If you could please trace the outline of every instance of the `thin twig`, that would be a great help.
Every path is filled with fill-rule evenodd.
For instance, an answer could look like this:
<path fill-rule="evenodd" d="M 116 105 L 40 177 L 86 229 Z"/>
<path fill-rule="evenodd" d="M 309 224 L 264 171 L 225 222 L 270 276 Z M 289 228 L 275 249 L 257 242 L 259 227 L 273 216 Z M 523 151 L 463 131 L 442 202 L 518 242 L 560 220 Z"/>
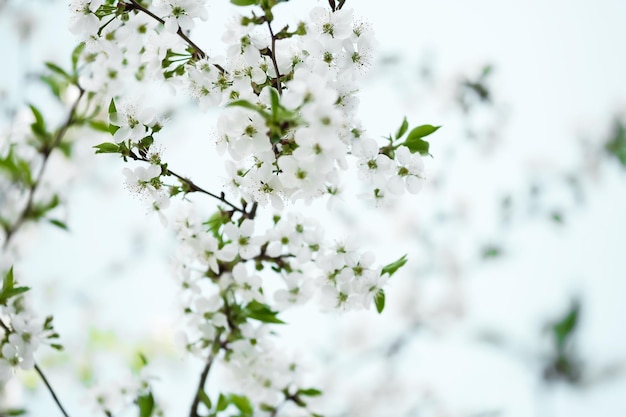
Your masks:
<path fill-rule="evenodd" d="M 200 397 L 199 392 L 204 389 L 205 384 L 208 377 L 208 375 L 213 363 L 214 357 L 213 355 L 210 355 L 201 374 L 200 378 L 194 399 L 190 408 L 189 417 L 199 417 L 198 410 L 197 411 L 200 401 Z"/>
<path fill-rule="evenodd" d="M 69 417 L 68 413 L 65 410 L 61 403 L 52 387 L 48 381 L 40 367 L 36 364 L 34 366 L 35 371 L 37 372 L 49 391 L 58 407 L 62 413 L 65 417 Z"/>
<path fill-rule="evenodd" d="M 189 179 L 184 177 L 169 169 L 167 169 L 165 174 L 175 177 L 185 184 L 186 184 L 190 191 L 205 194 L 213 198 L 218 200 L 232 208 L 235 211 L 241 213 L 243 217 L 253 219 L 256 213 L 256 201 L 253 205 L 249 213 L 245 209 L 238 207 L 226 199 L 224 194 L 218 195 L 202 188 Z M 146 158 L 131 152 L 128 156 L 134 160 L 146 162 L 151 162 Z"/>
<path fill-rule="evenodd" d="M 273 31 L 270 21 L 266 20 L 269 30 L 271 37 L 271 53 L 270 55 L 276 75 L 276 87 L 278 91 L 279 95 L 282 95 L 281 76 L 279 72 L 278 65 L 276 59 L 276 38 Z"/>
<path fill-rule="evenodd" d="M 179 25 L 179 27 L 176 34 L 184 40 L 194 51 L 194 55 L 201 59 L 208 58 L 208 54 L 204 51 L 189 38 L 182 30 Z M 164 25 L 165 21 L 161 18 L 153 13 L 148 9 L 143 6 L 136 0 L 129 0 L 131 4 L 127 4 L 127 10 L 138 10 L 146 14 L 155 20 Z M 217 64 L 213 63 L 212 65 L 216 68 L 223 73 L 227 73 L 225 69 L 221 66 Z"/>
<path fill-rule="evenodd" d="M 40 184 L 49 158 L 53 150 L 59 146 L 69 127 L 73 124 L 78 105 L 85 92 L 81 87 L 77 85 L 79 89 L 79 95 L 71 107 L 69 114 L 65 122 L 59 129 L 52 143 L 44 148 L 40 153 L 43 158 L 40 168 L 35 180 L 30 186 L 28 192 L 29 193 L 26 204 L 16 222 L 10 227 L 5 230 L 5 240 L 2 247 L 3 251 L 7 248 L 10 241 L 16 232 L 28 218 L 32 209 L 34 202 L 34 195 Z"/>

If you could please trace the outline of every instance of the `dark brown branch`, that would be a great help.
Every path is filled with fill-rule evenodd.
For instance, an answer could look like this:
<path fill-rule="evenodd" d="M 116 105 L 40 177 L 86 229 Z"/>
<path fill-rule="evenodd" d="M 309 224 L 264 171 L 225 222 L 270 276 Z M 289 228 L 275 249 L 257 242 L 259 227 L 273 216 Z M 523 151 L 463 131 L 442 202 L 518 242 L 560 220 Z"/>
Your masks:
<path fill-rule="evenodd" d="M 59 129 L 53 141 L 39 152 L 43 158 L 39 171 L 35 179 L 30 186 L 28 190 L 28 196 L 26 204 L 15 223 L 10 227 L 5 230 L 5 241 L 2 247 L 3 251 L 7 248 L 11 239 L 17 231 L 25 222 L 31 214 L 34 202 L 34 196 L 42 180 L 43 176 L 49 157 L 54 149 L 58 147 L 63 139 L 69 128 L 73 124 L 78 105 L 85 92 L 80 86 L 78 86 L 80 94 L 73 104 L 71 108 L 68 116 L 65 122 Z"/>
<path fill-rule="evenodd" d="M 210 355 L 204 368 L 201 374 L 200 378 L 194 399 L 190 408 L 189 417 L 200 417 L 198 413 L 198 408 L 200 401 L 200 397 L 199 392 L 204 389 L 205 384 L 208 377 L 208 375 L 213 363 L 214 357 L 213 355 Z"/>
<path fill-rule="evenodd" d="M 69 416 L 62 405 L 56 394 L 40 367 L 36 364 L 35 363 L 34 368 L 35 370 L 38 374 L 44 383 L 51 395 L 52 395 L 53 399 L 60 410 L 65 417 L 69 417 Z"/>
<path fill-rule="evenodd" d="M 180 37 L 194 50 L 193 54 L 195 58 L 203 59 L 208 58 L 208 54 L 205 52 L 190 39 L 182 30 L 179 25 L 179 27 L 176 34 Z M 129 0 L 131 3 L 125 3 L 125 8 L 129 11 L 138 10 L 146 14 L 155 20 L 162 24 L 166 23 L 163 19 L 153 13 L 148 9 L 143 6 L 136 0 Z M 221 66 L 217 64 L 211 64 L 216 68 L 223 73 L 226 73 L 225 69 Z"/>
<path fill-rule="evenodd" d="M 271 37 L 271 53 L 270 55 L 276 75 L 276 87 L 278 91 L 279 95 L 282 95 L 281 76 L 278 67 L 276 59 L 276 37 L 274 33 L 270 22 L 266 21 L 268 26 Z"/>
<path fill-rule="evenodd" d="M 225 198 L 224 194 L 218 195 L 202 188 L 189 179 L 182 176 L 166 168 L 166 175 L 173 176 L 186 185 L 191 192 L 198 192 L 209 196 L 222 202 L 232 208 L 233 211 L 241 213 L 242 216 L 246 218 L 253 219 L 256 214 L 257 203 L 253 204 L 252 208 L 249 213 L 245 209 L 236 206 Z M 151 162 L 146 157 L 130 152 L 129 157 L 135 160 L 146 162 Z"/>

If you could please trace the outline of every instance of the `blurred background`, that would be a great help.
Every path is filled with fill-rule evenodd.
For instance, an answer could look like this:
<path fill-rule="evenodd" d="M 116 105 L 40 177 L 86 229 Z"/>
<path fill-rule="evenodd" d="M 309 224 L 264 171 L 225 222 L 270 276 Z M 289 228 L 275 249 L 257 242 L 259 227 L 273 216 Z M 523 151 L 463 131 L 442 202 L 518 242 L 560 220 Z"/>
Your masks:
<path fill-rule="evenodd" d="M 347 1 L 358 17 L 373 24 L 379 41 L 379 53 L 363 83 L 360 107 L 364 128 L 379 138 L 395 131 L 405 115 L 412 126 L 426 123 L 444 126 L 430 137 L 432 158 L 426 158 L 428 181 L 422 192 L 380 209 L 358 200 L 339 201 L 322 219 L 338 237 L 355 235 L 386 264 L 407 253 L 410 262 L 392 278 L 383 315 L 370 310 L 342 315 L 320 313 L 314 305 L 288 312 L 285 319 L 291 325 L 278 329 L 284 349 L 308 364 L 310 379 L 326 392 L 317 405 L 324 416 L 450 416 L 493 417 L 626 416 L 626 127 L 626 51 L 626 2 L 617 0 L 500 2 L 494 1 Z M 123 379 L 141 351 L 150 359 L 156 391 L 169 415 L 183 415 L 190 402 L 202 364 L 185 356 L 173 343 L 179 316 L 172 262 L 176 247 L 174 236 L 123 187 L 122 161 L 107 155 L 94 155 L 92 147 L 108 138 L 75 130 L 73 159 L 54 157 L 46 179 L 65 199 L 58 215 L 68 224 L 69 232 L 45 225 L 33 225 L 18 235 L 21 251 L 10 256 L 22 281 L 31 286 L 40 315 L 53 314 L 66 351 L 40 350 L 37 357 L 71 415 L 93 416 L 89 398 L 93 392 Z M 66 67 L 76 40 L 67 32 L 68 6 L 61 0 L 0 0 L 0 52 L 4 60 L 0 80 L 0 141 L 7 141 L 19 126 L 28 125 L 28 103 L 37 103 L 51 122 L 60 124 L 65 112 L 39 80 L 47 60 Z M 201 113 L 183 93 L 173 96 L 158 86 L 144 93 L 171 121 L 159 135 L 165 161 L 207 189 L 219 190 L 224 180 L 223 164 L 213 152 L 215 112 Z M 20 373 L 3 389 L 5 407 L 26 407 L 34 417 L 59 414 L 35 373 Z M 219 54 L 223 24 L 235 11 L 225 0 L 208 4 L 209 21 L 192 32 L 192 38 L 211 54 Z M 293 1 L 279 6 L 283 21 L 295 21 L 323 1 Z M 198 199 L 199 212 L 211 212 L 214 202 Z M 219 371 L 209 381 L 213 391 L 221 386 Z M 319 208 L 293 207 L 288 209 L 319 212 Z"/>

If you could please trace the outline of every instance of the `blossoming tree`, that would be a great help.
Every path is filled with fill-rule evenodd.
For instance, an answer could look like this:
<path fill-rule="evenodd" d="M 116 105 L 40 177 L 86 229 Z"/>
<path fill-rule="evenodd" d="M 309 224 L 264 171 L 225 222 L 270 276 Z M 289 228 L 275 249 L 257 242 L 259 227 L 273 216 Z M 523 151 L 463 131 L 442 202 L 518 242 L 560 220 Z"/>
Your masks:
<path fill-rule="evenodd" d="M 178 287 L 182 298 L 181 346 L 204 362 L 189 411 L 189 417 L 234 415 L 317 416 L 307 405 L 308 398 L 321 395 L 323 388 L 304 385 L 301 364 L 276 348 L 273 327 L 285 325 L 280 316 L 284 310 L 303 303 L 317 302 L 322 310 L 385 309 L 385 283 L 407 261 L 406 255 L 386 264 L 377 264 L 373 252 L 350 241 L 334 241 L 326 237 L 323 223 L 290 208 L 324 198 L 331 206 L 334 199 L 349 194 L 342 177 L 347 170 L 356 170 L 367 192 L 363 195 L 379 205 L 405 192 L 418 193 L 425 178 L 422 155 L 428 155 L 429 145 L 423 138 L 437 131 L 437 126 L 425 125 L 410 128 L 406 118 L 393 134 L 381 141 L 363 128 L 358 116 L 358 94 L 361 77 L 371 65 L 376 43 L 371 26 L 357 17 L 345 0 L 316 6 L 300 20 L 277 26 L 282 0 L 232 0 L 242 13 L 225 26 L 223 55 L 210 56 L 193 37 L 194 25 L 209 18 L 204 0 L 72 0 L 70 30 L 80 38 L 69 68 L 47 62 L 50 74 L 46 80 L 57 97 L 71 95 L 73 99 L 64 123 L 52 129 L 36 105 L 30 106 L 34 120 L 25 141 L 7 143 L 0 165 L 10 175 L 4 183 L 1 220 L 5 270 L 0 302 L 3 307 L 0 379 L 6 382 L 16 368 L 35 368 L 49 389 L 61 413 L 69 415 L 33 357 L 38 346 L 45 342 L 60 350 L 50 317 L 37 320 L 42 311 L 28 304 L 28 288 L 17 284 L 10 260 L 17 256 L 14 238 L 26 223 L 46 220 L 63 229 L 66 225 L 51 215 L 61 200 L 58 194 L 40 196 L 49 156 L 60 151 L 69 155 L 68 130 L 77 126 L 109 134 L 111 139 L 96 146 L 95 153 L 117 155 L 134 168 L 123 167 L 127 188 L 143 199 L 149 209 L 157 213 L 161 223 L 177 232 L 179 246 L 176 257 Z M 222 189 L 210 190 L 202 185 L 202 178 L 189 179 L 164 159 L 159 146 L 159 132 L 169 127 L 166 119 L 132 92 L 152 82 L 192 96 L 200 109 L 219 108 L 215 146 L 224 161 L 227 178 Z M 141 416 L 164 415 L 146 375 L 122 391 L 127 403 L 111 404 L 103 397 L 98 400 L 102 412 L 112 417 L 131 403 L 137 406 Z M 237 390 L 208 395 L 204 386 L 215 363 L 219 363 L 238 379 Z M 215 212 L 207 218 L 195 214 L 191 206 L 212 204 Z M 187 207 L 186 215 L 174 216 L 169 210 L 172 199 Z M 205 195 L 205 200 L 188 199 L 190 195 Z"/>

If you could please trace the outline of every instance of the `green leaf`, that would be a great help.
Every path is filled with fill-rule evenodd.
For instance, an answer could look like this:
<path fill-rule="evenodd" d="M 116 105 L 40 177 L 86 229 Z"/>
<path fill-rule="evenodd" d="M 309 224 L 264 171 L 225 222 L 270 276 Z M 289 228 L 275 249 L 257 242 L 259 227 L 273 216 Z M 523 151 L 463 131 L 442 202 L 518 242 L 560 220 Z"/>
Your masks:
<path fill-rule="evenodd" d="M 95 146 L 93 147 L 96 148 L 96 154 L 107 153 L 119 153 L 119 145 L 113 143 L 106 142 Z"/>
<path fill-rule="evenodd" d="M 248 109 L 256 112 L 260 114 L 266 120 L 271 120 L 270 114 L 265 111 L 258 106 L 246 100 L 236 100 L 228 103 L 226 107 L 240 107 Z"/>
<path fill-rule="evenodd" d="M 14 285 L 14 277 L 13 266 L 12 266 L 4 277 L 3 284 L 1 292 L 4 293 L 7 291 L 12 289 Z"/>
<path fill-rule="evenodd" d="M 73 72 L 76 73 L 77 68 L 77 64 L 81 54 L 85 47 L 85 42 L 82 42 L 76 46 L 73 51 L 71 56 L 72 68 Z"/>
<path fill-rule="evenodd" d="M 200 401 L 203 404 L 210 410 L 212 408 L 212 404 L 210 399 L 209 397 L 203 389 L 199 389 L 197 394 Z"/>
<path fill-rule="evenodd" d="M 580 305 L 578 301 L 574 301 L 565 317 L 560 321 L 553 325 L 552 330 L 557 345 L 557 349 L 560 353 L 564 350 L 566 342 L 572 335 L 578 323 L 578 319 L 580 310 Z"/>
<path fill-rule="evenodd" d="M 253 408 L 251 404 L 249 399 L 245 396 L 234 394 L 230 394 L 228 397 L 228 401 L 236 407 L 241 413 L 239 417 L 253 417 Z"/>
<path fill-rule="evenodd" d="M 50 75 L 42 75 L 40 78 L 42 82 L 49 86 L 53 95 L 58 98 L 60 98 L 62 89 L 65 89 L 65 84 L 61 82 L 58 78 Z"/>
<path fill-rule="evenodd" d="M 377 293 L 375 294 L 374 298 L 374 302 L 378 313 L 380 314 L 384 310 L 385 304 L 385 293 L 383 289 L 379 289 Z"/>
<path fill-rule="evenodd" d="M 94 130 L 103 132 L 110 133 L 109 127 L 109 123 L 103 121 L 95 120 L 90 120 L 89 122 L 88 120 L 88 125 Z"/>
<path fill-rule="evenodd" d="M 13 271 L 13 267 L 11 267 L 5 276 L 3 280 L 2 290 L 0 292 L 0 304 L 6 305 L 6 302 L 11 298 L 27 291 L 31 288 L 27 287 L 15 287 L 15 284 Z"/>
<path fill-rule="evenodd" d="M 411 153 L 415 153 L 418 152 L 422 155 L 429 155 L 429 143 L 421 139 L 416 138 L 409 142 L 407 139 L 403 145 L 405 146 L 409 149 Z"/>
<path fill-rule="evenodd" d="M 278 115 L 280 108 L 280 99 L 278 91 L 274 88 L 273 87 L 269 87 L 270 98 L 271 102 L 271 107 L 273 119 L 276 121 L 278 117 Z"/>
<path fill-rule="evenodd" d="M 310 388 L 306 389 L 299 389 L 297 392 L 297 394 L 305 396 L 318 396 L 322 395 L 322 391 L 319 390 L 314 388 Z"/>
<path fill-rule="evenodd" d="M 27 413 L 27 411 L 23 409 L 8 409 L 10 410 L 0 411 L 0 415 L 5 416 L 17 416 L 26 415 Z"/>
<path fill-rule="evenodd" d="M 32 130 L 36 135 L 41 136 L 47 137 L 46 127 L 44 118 L 43 118 L 42 114 L 33 104 L 29 105 L 29 106 L 35 118 L 35 122 L 31 126 Z"/>
<path fill-rule="evenodd" d="M 27 161 L 19 158 L 14 151 L 14 147 L 10 145 L 8 154 L 4 158 L 0 158 L 0 171 L 5 171 L 10 177 L 13 182 L 22 184 L 28 186 L 32 185 L 33 181 L 30 166 Z"/>
<path fill-rule="evenodd" d="M 559 211 L 553 211 L 550 216 L 551 220 L 556 223 L 561 224 L 565 223 L 564 222 L 563 214 Z"/>
<path fill-rule="evenodd" d="M 218 398 L 218 402 L 216 407 L 216 411 L 222 411 L 226 409 L 228 407 L 229 403 L 229 402 L 226 397 L 222 394 L 220 394 Z"/>
<path fill-rule="evenodd" d="M 266 323 L 285 324 L 285 322 L 281 320 L 276 317 L 278 313 L 272 310 L 266 305 L 253 300 L 245 308 L 245 313 L 247 317 L 256 320 Z"/>
<path fill-rule="evenodd" d="M 68 231 L 69 230 L 66 224 L 63 222 L 59 220 L 55 219 L 48 219 L 49 222 L 53 225 L 66 231 Z"/>
<path fill-rule="evenodd" d="M 408 129 L 409 125 L 407 120 L 405 116 L 400 127 L 396 133 L 395 138 L 398 139 L 404 135 Z"/>
<path fill-rule="evenodd" d="M 70 158 L 71 157 L 72 149 L 72 142 L 66 141 L 60 141 L 62 142 L 58 143 L 57 148 L 66 158 Z"/>
<path fill-rule="evenodd" d="M 399 269 L 407 263 L 407 255 L 405 254 L 400 258 L 396 261 L 389 264 L 382 268 L 381 275 L 381 276 L 387 273 L 391 276 Z"/>
<path fill-rule="evenodd" d="M 626 166 L 626 128 L 622 122 L 617 119 L 614 124 L 613 130 L 611 134 L 611 138 L 605 145 L 605 150 L 610 154 L 616 157 L 620 162 L 624 166 Z"/>
<path fill-rule="evenodd" d="M 433 133 L 438 130 L 441 126 L 425 125 L 421 125 L 411 130 L 407 137 L 407 141 L 416 138 L 422 138 L 427 136 Z"/>
<path fill-rule="evenodd" d="M 249 6 L 258 4 L 258 0 L 231 0 L 231 3 L 237 6 Z"/>
<path fill-rule="evenodd" d="M 112 98 L 108 107 L 108 109 L 109 121 L 114 120 L 112 121 L 116 120 L 117 112 L 116 106 L 113 98 Z M 119 128 L 118 126 L 114 125 L 111 123 L 109 123 L 108 128 L 109 134 L 113 135 L 116 133 Z"/>
<path fill-rule="evenodd" d="M 71 80 L 71 76 L 67 73 L 62 68 L 55 64 L 51 62 L 45 62 L 46 67 L 53 72 L 67 79 L 67 80 Z"/>
<path fill-rule="evenodd" d="M 155 408 L 155 404 L 154 399 L 152 393 L 148 393 L 140 396 L 136 399 L 136 403 L 139 408 L 139 417 L 151 417 L 153 413 Z"/>
<path fill-rule="evenodd" d="M 502 250 L 499 246 L 493 245 L 488 245 L 482 248 L 482 258 L 485 259 L 496 258 L 502 255 Z"/>
<path fill-rule="evenodd" d="M 108 107 L 108 113 L 110 117 L 117 112 L 116 106 L 113 98 L 112 98 Z"/>
<path fill-rule="evenodd" d="M 219 230 L 221 226 L 229 222 L 228 214 L 221 211 L 215 213 L 205 222 L 203 224 L 208 226 L 210 232 L 212 233 L 214 237 L 219 238 L 220 236 Z"/>
<path fill-rule="evenodd" d="M 429 143 L 421 138 L 428 136 L 438 130 L 441 126 L 423 125 L 415 128 L 410 131 L 403 145 L 407 147 L 413 153 L 418 152 L 423 155 L 429 155 Z"/>

